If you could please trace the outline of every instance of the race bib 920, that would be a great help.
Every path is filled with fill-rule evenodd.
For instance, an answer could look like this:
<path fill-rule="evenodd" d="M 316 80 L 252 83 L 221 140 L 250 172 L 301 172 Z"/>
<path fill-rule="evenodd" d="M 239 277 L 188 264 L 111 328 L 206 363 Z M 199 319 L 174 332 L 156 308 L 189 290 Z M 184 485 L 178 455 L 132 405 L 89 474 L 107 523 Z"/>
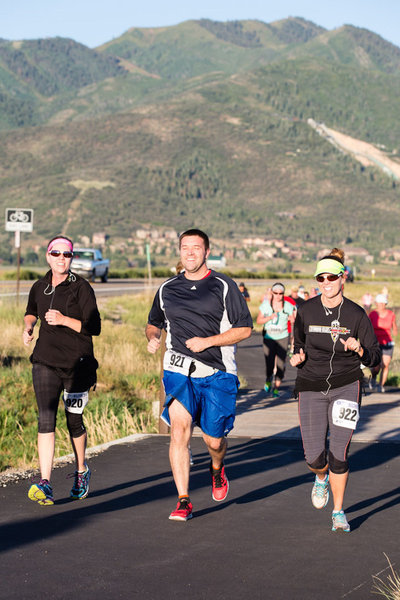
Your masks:
<path fill-rule="evenodd" d="M 360 416 L 359 413 L 359 406 L 357 402 L 347 400 L 343 399 L 339 399 L 334 402 L 332 409 L 332 416 L 333 424 L 338 426 L 347 428 L 355 430 Z"/>
<path fill-rule="evenodd" d="M 82 414 L 85 407 L 88 402 L 89 396 L 88 391 L 75 393 L 64 390 L 63 398 L 65 409 L 69 412 L 78 414 Z"/>

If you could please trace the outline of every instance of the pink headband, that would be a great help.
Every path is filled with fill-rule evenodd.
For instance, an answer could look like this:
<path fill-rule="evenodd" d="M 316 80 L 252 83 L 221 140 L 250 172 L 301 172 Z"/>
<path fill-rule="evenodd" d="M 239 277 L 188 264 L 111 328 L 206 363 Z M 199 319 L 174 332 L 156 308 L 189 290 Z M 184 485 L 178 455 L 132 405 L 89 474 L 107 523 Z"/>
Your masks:
<path fill-rule="evenodd" d="M 72 252 L 73 250 L 73 246 L 71 242 L 67 239 L 62 237 L 52 240 L 49 244 L 47 250 L 49 253 L 56 243 L 63 243 L 67 245 L 70 249 Z"/>

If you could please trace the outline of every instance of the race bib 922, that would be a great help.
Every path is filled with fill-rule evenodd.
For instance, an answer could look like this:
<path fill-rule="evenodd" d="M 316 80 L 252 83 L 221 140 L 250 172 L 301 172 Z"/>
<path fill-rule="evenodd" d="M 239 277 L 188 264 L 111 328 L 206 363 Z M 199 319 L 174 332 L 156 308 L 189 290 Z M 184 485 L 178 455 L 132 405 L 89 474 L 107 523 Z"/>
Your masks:
<path fill-rule="evenodd" d="M 357 402 L 347 400 L 343 399 L 337 399 L 334 403 L 332 409 L 332 416 L 333 424 L 338 426 L 347 428 L 355 430 L 360 416 L 359 413 L 359 406 Z"/>

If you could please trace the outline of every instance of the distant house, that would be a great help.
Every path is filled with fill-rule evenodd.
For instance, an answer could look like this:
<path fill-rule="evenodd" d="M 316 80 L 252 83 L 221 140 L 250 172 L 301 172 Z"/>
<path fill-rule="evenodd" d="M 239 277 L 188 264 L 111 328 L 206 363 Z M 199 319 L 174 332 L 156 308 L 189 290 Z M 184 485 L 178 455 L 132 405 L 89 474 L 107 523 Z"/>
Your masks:
<path fill-rule="evenodd" d="M 85 235 L 83 235 L 79 237 L 80 244 L 85 247 L 89 247 L 91 242 L 89 237 Z"/>
<path fill-rule="evenodd" d="M 207 260 L 207 263 L 208 267 L 217 269 L 220 268 L 224 268 L 226 265 L 226 260 L 223 254 L 219 255 L 212 255 L 210 254 Z"/>
<path fill-rule="evenodd" d="M 178 235 L 176 231 L 172 230 L 168 230 L 164 232 L 164 236 L 166 239 L 175 240 L 178 238 Z"/>
<path fill-rule="evenodd" d="M 98 246 L 104 246 L 108 237 L 105 232 L 95 232 L 97 233 L 93 233 L 92 240 L 93 245 L 97 247 Z"/>
<path fill-rule="evenodd" d="M 365 248 L 361 247 L 345 247 L 344 250 L 345 253 L 348 258 L 356 258 L 356 257 L 365 259 L 368 255 L 369 254 L 367 250 Z"/>

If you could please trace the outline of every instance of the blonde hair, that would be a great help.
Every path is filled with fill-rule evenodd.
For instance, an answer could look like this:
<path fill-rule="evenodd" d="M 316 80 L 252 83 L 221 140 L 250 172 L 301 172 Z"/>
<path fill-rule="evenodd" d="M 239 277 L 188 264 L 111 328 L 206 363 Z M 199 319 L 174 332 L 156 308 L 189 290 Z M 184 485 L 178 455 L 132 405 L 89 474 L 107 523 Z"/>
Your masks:
<path fill-rule="evenodd" d="M 176 272 L 176 274 L 180 274 L 184 269 L 182 262 L 179 260 L 175 268 Z"/>

